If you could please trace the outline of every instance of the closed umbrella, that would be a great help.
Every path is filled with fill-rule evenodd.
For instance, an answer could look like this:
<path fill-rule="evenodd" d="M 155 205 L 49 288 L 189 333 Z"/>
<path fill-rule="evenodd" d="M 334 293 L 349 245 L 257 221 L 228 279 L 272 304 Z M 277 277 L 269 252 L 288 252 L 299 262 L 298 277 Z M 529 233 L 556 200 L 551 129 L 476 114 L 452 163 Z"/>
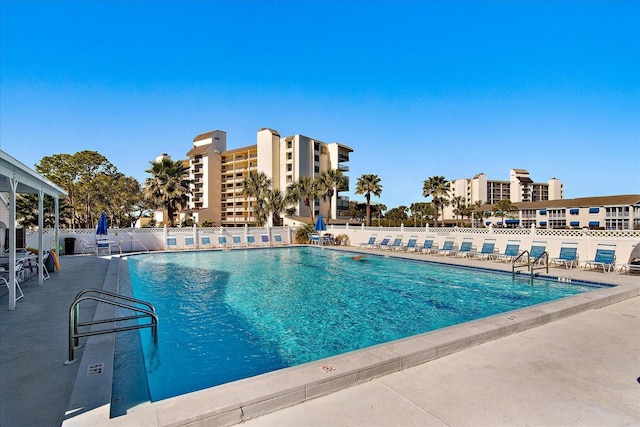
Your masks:
<path fill-rule="evenodd" d="M 102 211 L 101 215 L 99 219 L 97 227 L 96 232 L 97 235 L 106 236 L 108 233 L 108 228 L 107 217 L 105 211 Z"/>
<path fill-rule="evenodd" d="M 323 219 L 321 214 L 319 214 L 315 224 L 314 229 L 317 231 L 325 231 L 327 230 L 326 225 Z"/>

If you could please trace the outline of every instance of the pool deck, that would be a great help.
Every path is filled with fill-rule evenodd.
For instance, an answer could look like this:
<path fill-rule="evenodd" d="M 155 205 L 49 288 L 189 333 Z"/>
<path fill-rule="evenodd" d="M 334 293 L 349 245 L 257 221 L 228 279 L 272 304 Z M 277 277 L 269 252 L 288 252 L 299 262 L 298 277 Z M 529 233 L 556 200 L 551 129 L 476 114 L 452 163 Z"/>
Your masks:
<path fill-rule="evenodd" d="M 552 267 L 549 274 L 569 279 L 611 283 L 619 286 L 450 328 L 292 368 L 136 408 L 124 417 L 104 419 L 105 407 L 73 410 L 71 403 L 74 384 L 86 368 L 80 362 L 66 367 L 68 308 L 77 292 L 88 287 L 101 288 L 114 272 L 109 257 L 73 256 L 61 257 L 62 268 L 40 287 L 34 278 L 22 285 L 26 296 L 18 302 L 16 311 L 7 311 L 7 293 L 0 293 L 0 368 L 0 426 L 112 425 L 116 426 L 205 425 L 288 426 L 502 425 L 640 425 L 640 281 L 638 276 Z M 510 264 L 438 256 L 388 253 L 392 255 L 510 271 Z"/>

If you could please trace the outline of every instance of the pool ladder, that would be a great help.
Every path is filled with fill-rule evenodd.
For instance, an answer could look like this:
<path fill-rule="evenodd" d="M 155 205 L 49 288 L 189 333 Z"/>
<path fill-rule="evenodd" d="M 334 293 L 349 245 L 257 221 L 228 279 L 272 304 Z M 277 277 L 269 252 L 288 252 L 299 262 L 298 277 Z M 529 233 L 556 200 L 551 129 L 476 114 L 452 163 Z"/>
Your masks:
<path fill-rule="evenodd" d="M 79 347 L 79 338 L 111 333 L 147 328 L 151 328 L 154 342 L 157 342 L 157 330 L 158 318 L 155 312 L 155 308 L 150 303 L 134 298 L 98 289 L 89 288 L 79 292 L 70 307 L 69 314 L 69 346 L 68 351 L 69 359 L 63 363 L 68 365 L 76 362 L 74 353 L 75 349 Z M 84 301 L 95 301 L 99 303 L 103 303 L 133 311 L 135 314 L 127 316 L 83 322 L 79 322 L 79 304 Z M 103 329 L 80 332 L 78 328 L 94 325 L 119 322 L 130 320 L 144 319 L 149 318 L 151 322 L 147 323 L 124 326 L 116 326 Z M 139 303 L 147 308 L 142 308 L 135 305 Z"/>
<path fill-rule="evenodd" d="M 525 250 L 515 258 L 512 262 L 512 275 L 514 276 L 520 273 L 520 271 L 516 269 L 526 267 L 530 274 L 532 279 L 535 275 L 533 270 L 540 269 L 546 269 L 546 273 L 550 272 L 549 271 L 549 255 L 547 251 L 545 251 L 541 254 L 532 262 L 529 251 Z M 525 264 L 517 265 L 518 261 L 526 255 L 527 262 Z M 543 265 L 536 267 L 536 265 L 540 260 L 544 260 Z"/>

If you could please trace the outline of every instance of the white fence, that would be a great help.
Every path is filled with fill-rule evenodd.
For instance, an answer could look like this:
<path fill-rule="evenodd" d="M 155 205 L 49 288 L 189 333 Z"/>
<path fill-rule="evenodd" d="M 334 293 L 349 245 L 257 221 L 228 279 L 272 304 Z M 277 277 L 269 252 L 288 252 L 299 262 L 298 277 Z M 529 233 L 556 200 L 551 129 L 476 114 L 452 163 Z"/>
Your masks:
<path fill-rule="evenodd" d="M 623 264 L 628 261 L 632 248 L 640 242 L 640 230 L 595 230 L 516 228 L 468 228 L 448 227 L 444 228 L 422 227 L 393 227 L 337 226 L 329 225 L 327 232 L 335 236 L 344 234 L 348 237 L 350 246 L 358 247 L 362 243 L 367 242 L 374 233 L 379 241 L 386 236 L 393 238 L 400 235 L 405 243 L 414 235 L 420 244 L 427 238 L 433 238 L 435 243 L 442 244 L 446 238 L 454 238 L 457 245 L 465 238 L 472 238 L 474 247 L 480 249 L 485 239 L 496 239 L 495 247 L 502 252 L 508 240 L 520 240 L 520 249 L 530 249 L 533 241 L 544 241 L 550 257 L 558 257 L 563 242 L 574 242 L 578 244 L 578 254 L 581 261 L 593 259 L 599 243 L 616 244 L 616 264 Z M 269 241 L 273 243 L 275 234 L 280 235 L 284 243 L 292 243 L 295 239 L 295 227 L 254 227 L 234 228 L 212 227 L 186 227 L 184 228 L 143 228 L 109 229 L 109 238 L 112 242 L 112 252 L 132 252 L 166 250 L 167 235 L 175 236 L 179 247 L 185 247 L 185 237 L 192 237 L 194 242 L 198 243 L 203 235 L 209 235 L 213 245 L 218 244 L 217 236 L 225 235 L 230 243 L 232 234 L 240 237 L 242 243 L 247 242 L 247 236 L 253 235 L 258 245 L 262 234 L 269 235 Z M 58 246 L 64 255 L 65 238 L 75 238 L 74 253 L 82 253 L 82 242 L 95 243 L 95 229 L 86 229 L 66 230 L 62 229 L 60 233 L 58 245 L 52 245 L 52 232 L 46 231 L 44 235 L 45 248 Z M 27 234 L 27 246 L 37 246 L 37 232 Z"/>

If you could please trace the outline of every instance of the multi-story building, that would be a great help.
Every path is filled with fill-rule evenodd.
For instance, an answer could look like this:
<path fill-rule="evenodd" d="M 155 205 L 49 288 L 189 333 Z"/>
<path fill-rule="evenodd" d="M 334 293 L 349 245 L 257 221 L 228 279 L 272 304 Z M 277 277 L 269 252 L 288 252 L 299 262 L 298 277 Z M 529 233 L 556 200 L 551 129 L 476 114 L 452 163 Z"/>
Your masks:
<path fill-rule="evenodd" d="M 226 132 L 217 130 L 196 136 L 193 141 L 193 148 L 188 152 L 190 177 L 193 181 L 188 209 L 181 214 L 184 218 L 190 216 L 198 223 L 209 221 L 217 225 L 230 226 L 241 226 L 255 222 L 252 209 L 256 199 L 245 195 L 243 184 L 251 171 L 262 172 L 272 180 L 272 189 L 279 189 L 284 193 L 288 185 L 293 183 L 303 176 L 314 178 L 323 171 L 335 168 L 347 173 L 349 167 L 344 164 L 349 161 L 349 154 L 353 151 L 350 147 L 336 142 L 327 143 L 301 135 L 282 137 L 273 129 L 264 128 L 257 132 L 257 144 L 229 150 L 227 150 Z M 331 213 L 327 212 L 329 205 L 328 201 L 316 200 L 313 207 L 315 215 L 322 214 L 329 218 L 341 218 L 348 207 L 348 198 L 341 196 L 337 190 L 331 202 Z M 297 216 L 308 216 L 306 208 L 300 203 L 293 207 Z M 338 190 L 348 192 L 348 185 Z"/>
<path fill-rule="evenodd" d="M 480 208 L 486 212 L 485 225 L 513 227 L 530 227 L 534 225 L 539 228 L 573 228 L 577 229 L 584 228 L 614 230 L 640 229 L 640 195 L 615 195 L 613 196 L 590 197 L 570 199 L 527 202 L 517 202 L 512 204 L 518 209 L 510 215 L 502 216 L 492 214 L 493 206 L 487 205 Z"/>
<path fill-rule="evenodd" d="M 550 200 L 559 200 L 564 198 L 564 190 L 563 185 L 558 178 L 550 178 L 547 183 L 536 183 L 531 179 L 527 170 L 521 169 L 511 169 L 509 175 L 509 181 L 489 180 L 484 173 L 477 174 L 472 178 L 466 178 L 456 179 L 449 182 L 449 195 L 451 200 L 461 195 L 466 206 L 474 206 L 477 201 L 483 204 L 493 204 L 500 200 L 509 200 L 514 203 L 521 202 L 530 202 Z M 456 206 L 450 205 L 444 211 L 445 220 L 455 218 L 454 210 Z"/>

